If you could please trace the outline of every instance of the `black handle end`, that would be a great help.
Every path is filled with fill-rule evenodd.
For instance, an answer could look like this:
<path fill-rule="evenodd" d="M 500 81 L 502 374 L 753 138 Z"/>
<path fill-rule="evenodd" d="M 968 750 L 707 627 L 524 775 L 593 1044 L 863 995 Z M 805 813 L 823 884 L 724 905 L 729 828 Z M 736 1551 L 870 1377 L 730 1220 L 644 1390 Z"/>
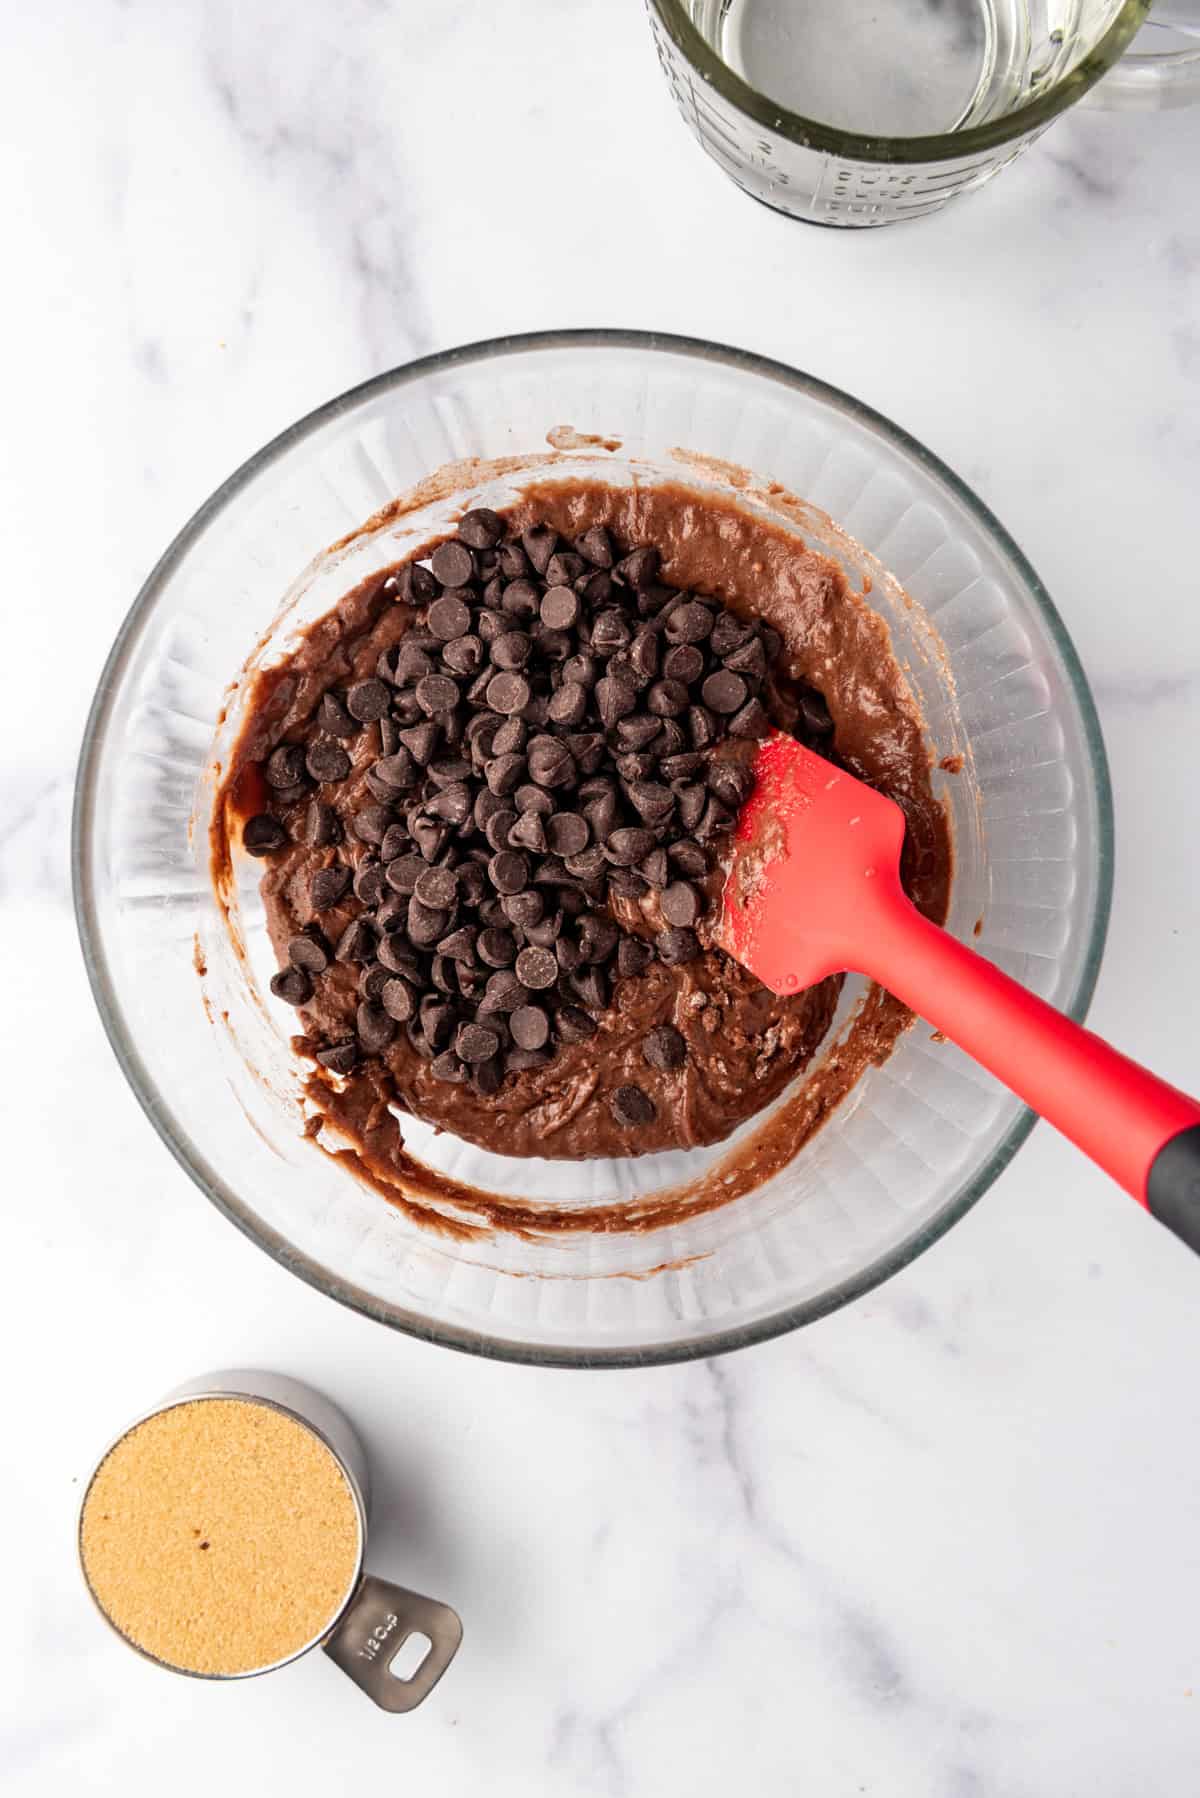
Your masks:
<path fill-rule="evenodd" d="M 1147 1207 L 1151 1214 L 1170 1229 L 1196 1252 L 1200 1254 L 1200 1123 L 1186 1128 L 1162 1146 L 1152 1163 L 1147 1180 Z"/>

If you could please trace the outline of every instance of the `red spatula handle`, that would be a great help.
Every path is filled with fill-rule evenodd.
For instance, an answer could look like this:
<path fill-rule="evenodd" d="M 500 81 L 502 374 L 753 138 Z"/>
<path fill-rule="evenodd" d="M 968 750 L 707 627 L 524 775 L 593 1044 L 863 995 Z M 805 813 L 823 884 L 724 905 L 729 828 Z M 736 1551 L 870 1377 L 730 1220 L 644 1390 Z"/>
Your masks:
<path fill-rule="evenodd" d="M 1195 1250 L 1200 1253 L 1200 1105 L 1060 1013 L 917 912 L 895 880 L 877 881 L 869 930 L 855 933 L 861 950 L 854 963 L 951 1038 L 1056 1127 Z"/>

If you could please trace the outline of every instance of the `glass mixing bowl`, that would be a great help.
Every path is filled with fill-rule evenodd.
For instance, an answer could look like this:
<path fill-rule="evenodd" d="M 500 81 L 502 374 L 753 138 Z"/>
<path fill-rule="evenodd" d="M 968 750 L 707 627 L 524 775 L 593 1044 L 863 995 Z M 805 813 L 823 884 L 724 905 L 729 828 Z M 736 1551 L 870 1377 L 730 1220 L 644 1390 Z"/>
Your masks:
<path fill-rule="evenodd" d="M 1029 1132 L 1031 1113 L 919 1021 L 780 1173 L 755 1190 L 710 1211 L 650 1231 L 434 1234 L 303 1140 L 290 1012 L 264 995 L 272 965 L 256 890 L 260 863 L 238 867 L 231 937 L 207 876 L 214 769 L 239 721 L 247 656 L 261 663 L 358 580 L 446 526 L 462 502 L 504 504 L 529 477 L 520 467 L 461 470 L 455 495 L 425 492 L 410 509 L 360 532 L 361 523 L 447 461 L 529 456 L 551 440 L 563 459 L 535 472 L 616 480 L 677 478 L 773 511 L 781 488 L 803 498 L 802 535 L 838 560 L 888 623 L 897 655 L 921 704 L 955 826 L 957 863 L 949 927 L 1076 1018 L 1089 1001 L 1104 939 L 1111 887 L 1111 800 L 1095 707 L 1068 636 L 1037 577 L 997 521 L 953 474 L 903 432 L 850 397 L 779 364 L 707 343 L 640 333 L 577 331 L 504 339 L 428 358 L 369 382 L 296 424 L 238 471 L 197 513 L 152 572 L 123 626 L 101 680 L 83 744 L 74 818 L 74 882 L 84 953 L 100 1010 L 121 1065 L 163 1140 L 221 1212 L 283 1264 L 331 1296 L 399 1329 L 451 1346 L 516 1360 L 590 1367 L 666 1361 L 730 1349 L 805 1323 L 856 1297 L 922 1252 L 986 1190 Z M 731 1147 L 608 1163 L 512 1161 L 419 1127 L 409 1140 L 419 1158 L 477 1187 L 571 1208 L 638 1196 L 720 1168 Z M 850 980 L 830 1043 L 864 989 Z M 750 494 L 745 468 L 780 485 Z"/>

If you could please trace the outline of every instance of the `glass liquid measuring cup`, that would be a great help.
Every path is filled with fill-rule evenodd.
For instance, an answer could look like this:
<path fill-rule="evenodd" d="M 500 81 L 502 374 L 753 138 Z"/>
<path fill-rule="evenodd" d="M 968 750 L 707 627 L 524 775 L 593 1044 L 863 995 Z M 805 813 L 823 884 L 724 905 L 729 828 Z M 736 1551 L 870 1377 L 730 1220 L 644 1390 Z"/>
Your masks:
<path fill-rule="evenodd" d="M 659 58 L 680 111 L 707 153 L 743 190 L 775 209 L 808 222 L 845 227 L 875 226 L 929 213 L 989 180 L 1068 107 L 1096 88 L 1095 103 L 1111 108 L 1148 109 L 1200 100 L 1200 0 L 1161 0 L 1148 23 L 1150 0 L 646 0 Z"/>

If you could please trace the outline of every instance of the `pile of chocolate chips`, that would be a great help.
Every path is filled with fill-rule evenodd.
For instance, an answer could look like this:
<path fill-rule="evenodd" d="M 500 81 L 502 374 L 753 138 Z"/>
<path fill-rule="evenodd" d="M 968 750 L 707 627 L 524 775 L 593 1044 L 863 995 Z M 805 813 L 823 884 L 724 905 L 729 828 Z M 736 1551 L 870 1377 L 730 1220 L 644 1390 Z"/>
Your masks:
<path fill-rule="evenodd" d="M 775 631 L 659 581 L 659 551 L 646 544 L 625 554 L 599 526 L 571 545 L 543 524 L 507 541 L 502 517 L 479 508 L 423 564 L 408 563 L 387 584 L 397 600 L 416 610 L 414 623 L 369 678 L 325 697 L 303 741 L 281 743 L 262 768 L 267 783 L 288 807 L 314 788 L 304 821 L 309 843 L 330 848 L 329 864 L 312 877 L 309 901 L 318 915 L 355 896 L 361 909 L 332 945 L 315 922 L 289 944 L 289 965 L 271 982 L 275 996 L 300 1007 L 333 961 L 361 964 L 355 1036 L 319 1048 L 317 1060 L 339 1075 L 386 1051 L 400 1029 L 437 1078 L 493 1094 L 506 1075 L 548 1063 L 558 1046 L 590 1038 L 617 979 L 640 975 L 654 958 L 674 966 L 697 957 L 711 847 L 732 825 L 752 783 L 747 754 L 732 753 L 727 738 L 748 744 L 770 728 L 760 694 L 781 641 Z M 375 732 L 366 783 L 374 802 L 338 810 L 337 789 L 353 766 L 344 743 L 366 729 Z M 621 930 L 605 902 L 637 899 L 654 890 L 662 923 L 653 941 Z M 288 840 L 279 818 L 267 811 L 248 820 L 243 837 L 249 853 L 266 857 Z M 686 1051 L 681 1033 L 665 1025 L 646 1036 L 645 1060 L 659 1069 L 681 1066 Z M 632 1084 L 610 1097 L 615 1118 L 630 1128 L 653 1120 L 653 1102 Z M 810 737 L 832 728 L 818 693 L 802 706 Z"/>

